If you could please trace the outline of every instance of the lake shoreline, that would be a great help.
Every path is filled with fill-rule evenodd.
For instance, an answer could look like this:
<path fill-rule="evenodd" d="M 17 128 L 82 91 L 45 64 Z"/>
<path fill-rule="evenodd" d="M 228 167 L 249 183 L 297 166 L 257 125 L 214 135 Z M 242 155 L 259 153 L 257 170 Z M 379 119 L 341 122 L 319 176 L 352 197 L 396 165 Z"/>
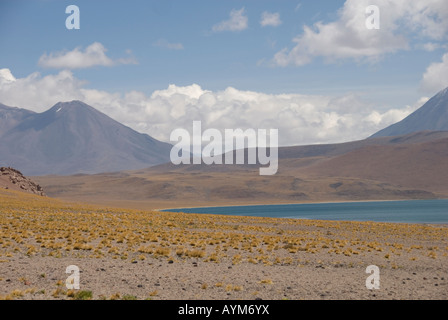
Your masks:
<path fill-rule="evenodd" d="M 162 211 L 169 212 L 169 210 L 191 209 L 202 208 L 209 208 L 240 207 L 263 206 L 272 206 L 291 205 L 314 204 L 329 204 L 352 203 L 357 203 L 384 202 L 407 201 L 419 200 L 423 201 L 428 199 L 401 199 L 393 200 L 387 199 L 389 200 L 358 200 L 342 201 L 344 200 L 339 201 L 335 200 L 336 201 L 327 201 L 317 202 L 313 201 L 309 202 L 284 203 L 277 203 L 279 204 L 273 203 L 269 204 L 263 203 L 264 204 L 230 205 L 221 205 L 201 206 L 187 207 L 165 208 L 161 208 L 155 209 L 152 211 Z M 448 200 L 448 199 L 444 199 L 429 199 L 430 200 Z"/>
<path fill-rule="evenodd" d="M 390 223 L 407 223 L 427 225 L 448 225 L 447 209 L 448 203 L 444 206 L 448 199 L 434 199 L 426 200 L 378 200 L 356 201 L 329 201 L 313 203 L 272 204 L 252 205 L 210 206 L 183 208 L 175 208 L 156 210 L 163 212 L 179 212 L 218 215 L 262 217 L 267 217 L 287 219 L 312 220 L 353 221 L 366 221 Z M 374 206 L 368 206 L 368 204 L 379 204 Z M 443 201 L 442 205 L 437 201 Z M 393 203 L 390 207 L 387 203 Z M 333 208 L 327 205 L 335 205 Z"/>

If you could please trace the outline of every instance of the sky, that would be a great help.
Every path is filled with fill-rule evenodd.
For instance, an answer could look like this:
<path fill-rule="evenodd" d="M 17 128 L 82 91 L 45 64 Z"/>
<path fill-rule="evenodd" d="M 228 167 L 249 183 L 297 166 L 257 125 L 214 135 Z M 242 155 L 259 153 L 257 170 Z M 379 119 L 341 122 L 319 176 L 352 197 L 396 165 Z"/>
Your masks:
<path fill-rule="evenodd" d="M 279 145 L 296 145 L 340 142 L 363 139 L 381 129 L 406 117 L 439 91 L 448 86 L 448 2 L 444 0 L 321 0 L 314 1 L 280 0 L 206 0 L 122 1 L 0 0 L 0 103 L 42 112 L 60 101 L 81 100 L 134 129 L 169 143 L 170 133 L 177 128 L 192 130 L 192 121 L 202 121 L 202 128 L 231 129 L 279 129 Z M 79 29 L 67 29 L 66 18 L 71 22 L 72 11 L 65 13 L 69 4 L 79 7 Z M 378 12 L 366 9 L 371 5 L 377 6 Z"/>

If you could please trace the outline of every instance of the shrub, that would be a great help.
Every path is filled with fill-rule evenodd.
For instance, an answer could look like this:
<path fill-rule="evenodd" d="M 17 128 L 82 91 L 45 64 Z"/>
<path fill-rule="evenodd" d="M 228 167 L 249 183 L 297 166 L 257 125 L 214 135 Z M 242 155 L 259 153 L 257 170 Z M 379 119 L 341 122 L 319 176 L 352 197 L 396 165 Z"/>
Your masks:
<path fill-rule="evenodd" d="M 92 291 L 89 291 L 83 290 L 75 293 L 74 298 L 76 300 L 91 300 L 93 296 Z"/>

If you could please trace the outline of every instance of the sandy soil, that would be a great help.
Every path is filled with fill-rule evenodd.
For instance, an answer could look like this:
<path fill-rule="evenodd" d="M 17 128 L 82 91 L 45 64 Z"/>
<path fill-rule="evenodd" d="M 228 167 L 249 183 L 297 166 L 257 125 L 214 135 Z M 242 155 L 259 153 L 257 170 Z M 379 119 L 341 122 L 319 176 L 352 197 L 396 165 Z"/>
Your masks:
<path fill-rule="evenodd" d="M 366 222 L 297 220 L 291 219 L 221 216 L 127 210 L 71 204 L 47 198 L 0 190 L 0 299 L 72 299 L 82 292 L 91 291 L 92 299 L 121 299 L 126 298 L 149 299 L 282 299 L 448 299 L 448 226 Z M 76 265 L 80 270 L 80 290 L 71 291 L 65 287 L 66 267 Z M 370 264 L 379 267 L 379 289 L 366 289 L 366 269 Z"/>
<path fill-rule="evenodd" d="M 267 254 L 272 258 L 267 264 L 241 249 L 230 249 L 216 261 L 211 261 L 205 256 L 201 258 L 171 256 L 161 257 L 150 255 L 144 260 L 138 260 L 138 254 L 129 249 L 129 256 L 124 260 L 115 256 L 95 258 L 83 253 L 73 253 L 58 257 L 43 254 L 29 255 L 18 253 L 9 258 L 1 257 L 0 270 L 0 299 L 71 299 L 64 282 L 69 275 L 65 273 L 67 266 L 76 265 L 80 270 L 80 290 L 92 291 L 94 299 L 120 299 L 131 296 L 140 299 L 287 299 L 295 300 L 304 299 L 448 299 L 447 239 L 435 240 L 428 236 L 404 239 L 398 234 L 392 243 L 389 234 L 351 232 L 344 234 L 346 240 L 363 241 L 379 237 L 378 248 L 369 252 L 358 246 L 361 250 L 356 254 L 356 246 L 345 245 L 344 248 L 353 248 L 352 254 L 335 254 L 318 248 L 317 252 L 299 250 L 293 253 L 281 248 Z M 366 289 L 367 272 L 366 267 L 370 265 L 377 265 L 380 271 L 380 289 Z M 311 232 L 322 228 L 317 221 L 315 226 L 306 227 Z M 437 234 L 446 232 L 448 227 L 436 226 Z M 241 261 L 235 262 L 234 255 L 242 255 Z M 331 229 L 335 239 L 343 239 L 338 234 Z M 291 226 L 279 226 L 287 231 Z M 403 250 L 394 250 L 403 244 Z M 411 226 L 417 230 L 423 226 Z M 424 226 L 427 231 L 434 227 Z M 264 244 L 256 247 L 266 249 Z"/>
<path fill-rule="evenodd" d="M 80 290 L 92 290 L 95 299 L 109 299 L 118 293 L 121 298 L 127 295 L 133 295 L 140 299 L 257 299 L 342 299 L 448 299 L 448 277 L 446 267 L 440 263 L 426 264 L 409 264 L 393 270 L 388 263 L 380 268 L 380 288 L 368 290 L 365 284 L 368 276 L 365 272 L 366 264 L 375 262 L 360 261 L 346 261 L 336 264 L 325 262 L 311 262 L 299 265 L 282 265 L 268 266 L 245 263 L 234 265 L 230 263 L 207 263 L 195 260 L 171 263 L 167 260 L 152 259 L 148 261 L 133 263 L 126 261 L 107 259 L 61 259 L 45 257 L 20 257 L 1 265 L 1 293 L 13 292 L 19 288 L 23 292 L 30 288 L 36 288 L 33 293 L 26 294 L 20 298 L 31 299 L 55 299 L 66 298 L 65 280 L 68 275 L 64 273 L 67 266 L 74 264 L 80 268 Z M 59 295 L 54 295 L 58 288 L 62 289 Z M 56 285 L 59 280 L 65 283 L 61 286 Z"/>

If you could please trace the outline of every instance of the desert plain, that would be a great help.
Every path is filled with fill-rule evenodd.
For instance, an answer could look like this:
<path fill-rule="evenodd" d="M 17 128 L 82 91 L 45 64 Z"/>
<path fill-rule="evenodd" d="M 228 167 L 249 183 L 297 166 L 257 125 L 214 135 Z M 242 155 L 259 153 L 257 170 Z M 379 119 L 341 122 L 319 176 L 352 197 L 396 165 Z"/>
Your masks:
<path fill-rule="evenodd" d="M 0 189 L 0 299 L 126 299 L 162 299 L 303 300 L 326 299 L 425 299 L 446 300 L 448 296 L 448 227 L 443 225 L 305 220 L 269 218 L 203 215 L 116 208 L 70 202 L 9 190 Z M 66 280 L 72 275 L 66 272 L 66 268 L 73 265 L 79 268 L 79 289 L 67 289 Z M 370 274 L 365 269 L 372 265 L 379 267 L 379 289 L 367 289 Z"/>

